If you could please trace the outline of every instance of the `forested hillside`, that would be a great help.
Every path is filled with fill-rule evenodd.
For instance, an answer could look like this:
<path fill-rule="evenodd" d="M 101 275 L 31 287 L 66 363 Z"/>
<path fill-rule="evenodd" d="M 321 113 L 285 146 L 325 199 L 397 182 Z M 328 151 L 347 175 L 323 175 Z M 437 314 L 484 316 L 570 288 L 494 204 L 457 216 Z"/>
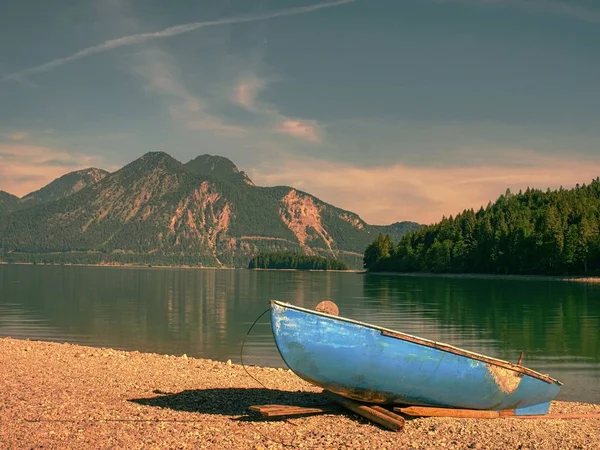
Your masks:
<path fill-rule="evenodd" d="M 15 209 L 19 202 L 19 198 L 9 193 L 0 190 L 0 216 L 1 216 Z"/>
<path fill-rule="evenodd" d="M 280 252 L 276 253 L 260 253 L 251 260 L 248 267 L 250 269 L 284 269 L 307 270 L 348 270 L 348 266 L 342 262 L 338 260 L 316 256 L 311 256 L 290 252 Z"/>
<path fill-rule="evenodd" d="M 466 210 L 454 217 L 445 218 L 439 223 L 421 228 L 415 232 L 407 234 L 395 245 L 389 236 L 381 235 L 365 250 L 364 265 L 370 271 L 483 273 L 500 274 L 577 274 L 600 273 L 600 178 L 587 185 L 577 186 L 572 189 L 546 190 L 528 189 L 515 195 L 508 190 L 494 203 L 478 211 Z"/>

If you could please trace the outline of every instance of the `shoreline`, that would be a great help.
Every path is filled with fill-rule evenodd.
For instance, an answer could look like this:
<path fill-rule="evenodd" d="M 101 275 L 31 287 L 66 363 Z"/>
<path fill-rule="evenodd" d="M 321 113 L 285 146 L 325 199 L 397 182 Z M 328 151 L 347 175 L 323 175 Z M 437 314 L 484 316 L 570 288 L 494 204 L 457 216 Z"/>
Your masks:
<path fill-rule="evenodd" d="M 553 281 L 568 282 L 591 283 L 600 283 L 600 276 L 596 277 L 584 276 L 567 276 L 545 275 L 496 274 L 448 273 L 416 272 L 373 272 L 363 271 L 362 273 L 366 275 L 410 277 L 439 278 L 470 279 L 487 279 L 535 281 Z"/>
<path fill-rule="evenodd" d="M 59 448 L 63 449 L 130 448 L 192 448 L 229 449 L 338 448 L 493 449 L 550 449 L 563 448 L 596 449 L 600 438 L 600 419 L 592 418 L 569 420 L 543 419 L 538 420 L 426 418 L 410 418 L 401 432 L 396 433 L 385 430 L 348 412 L 267 420 L 247 410 L 249 406 L 266 404 L 315 405 L 324 403 L 319 389 L 302 380 L 288 370 L 248 366 L 197 358 L 109 349 L 43 341 L 22 340 L 5 337 L 0 342 L 0 448 Z M 550 413 L 600 413 L 600 404 L 554 401 Z"/>
<path fill-rule="evenodd" d="M 12 262 L 0 261 L 0 265 L 17 265 L 40 266 L 49 266 L 53 267 L 57 266 L 92 267 L 128 268 L 144 268 L 149 269 L 153 268 L 170 269 L 195 269 L 218 270 L 241 270 L 264 271 L 283 271 L 306 272 L 325 272 L 348 273 L 360 273 L 365 272 L 361 269 L 336 270 L 298 269 L 270 269 L 256 268 L 250 269 L 246 267 L 216 266 L 202 266 L 180 265 L 164 265 L 142 264 L 125 263 L 103 264 L 62 263 L 43 263 L 21 262 Z"/>
<path fill-rule="evenodd" d="M 11 262 L 0 261 L 0 265 L 17 265 L 56 266 L 125 268 L 166 269 L 191 269 L 214 270 L 240 270 L 263 271 L 298 272 L 337 273 L 347 273 L 365 275 L 435 278 L 476 279 L 525 280 L 538 281 L 554 281 L 584 283 L 588 283 L 593 284 L 600 283 L 600 276 L 574 276 L 542 275 L 498 274 L 460 273 L 405 272 L 369 272 L 363 269 L 334 270 L 294 269 L 271 269 L 222 266 L 201 266 L 179 265 L 162 265 L 140 264 L 125 263 L 121 264 L 105 264 L 53 263 Z"/>

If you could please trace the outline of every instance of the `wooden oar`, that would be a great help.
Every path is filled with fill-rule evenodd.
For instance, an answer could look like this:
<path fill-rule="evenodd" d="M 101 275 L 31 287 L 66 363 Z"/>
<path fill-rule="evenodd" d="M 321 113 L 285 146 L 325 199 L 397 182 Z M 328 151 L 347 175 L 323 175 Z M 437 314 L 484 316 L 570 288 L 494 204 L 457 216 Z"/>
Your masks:
<path fill-rule="evenodd" d="M 393 410 L 410 416 L 433 417 L 444 417 L 467 418 L 484 418 L 488 419 L 499 418 L 500 416 L 499 412 L 495 411 L 470 410 L 464 409 L 440 408 L 430 407 L 410 406 L 412 407 L 395 407 Z"/>
<path fill-rule="evenodd" d="M 514 410 L 494 411 L 472 410 L 464 409 L 442 408 L 430 407 L 412 406 L 410 407 L 395 407 L 393 410 L 410 416 L 433 417 L 474 418 L 494 419 L 499 418 L 528 419 L 575 419 L 596 418 L 600 419 L 600 413 L 576 414 L 557 414 L 535 415 L 515 415 Z"/>

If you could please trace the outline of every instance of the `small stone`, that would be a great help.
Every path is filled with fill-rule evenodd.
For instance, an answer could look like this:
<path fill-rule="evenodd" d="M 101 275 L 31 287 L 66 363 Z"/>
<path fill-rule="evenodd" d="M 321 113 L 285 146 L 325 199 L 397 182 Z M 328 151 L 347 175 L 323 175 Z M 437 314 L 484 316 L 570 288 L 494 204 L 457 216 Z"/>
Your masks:
<path fill-rule="evenodd" d="M 228 367 L 229 366 L 232 366 L 232 362 L 230 358 L 227 362 Z"/>
<path fill-rule="evenodd" d="M 480 443 L 472 442 L 469 447 L 470 448 L 477 449 L 481 449 L 482 447 L 482 445 Z"/>
<path fill-rule="evenodd" d="M 188 359 L 187 353 L 186 355 L 185 352 L 182 356 L 183 359 Z"/>

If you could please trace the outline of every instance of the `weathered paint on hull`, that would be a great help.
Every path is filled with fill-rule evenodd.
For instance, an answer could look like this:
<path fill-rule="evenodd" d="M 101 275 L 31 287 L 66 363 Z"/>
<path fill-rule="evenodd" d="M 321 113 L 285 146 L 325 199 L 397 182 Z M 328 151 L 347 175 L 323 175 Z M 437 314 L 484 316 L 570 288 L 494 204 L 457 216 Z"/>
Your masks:
<path fill-rule="evenodd" d="M 289 368 L 302 378 L 323 388 L 359 401 L 384 404 L 403 404 L 489 410 L 515 410 L 515 414 L 544 414 L 548 412 L 549 403 L 559 392 L 560 382 L 527 369 L 513 370 L 507 362 L 497 360 L 501 365 L 489 361 L 494 359 L 482 356 L 479 360 L 468 355 L 478 355 L 457 348 L 462 354 L 397 338 L 402 333 L 392 332 L 393 336 L 383 334 L 390 331 L 378 327 L 301 308 L 284 303 L 271 301 L 271 324 L 279 352 Z"/>

